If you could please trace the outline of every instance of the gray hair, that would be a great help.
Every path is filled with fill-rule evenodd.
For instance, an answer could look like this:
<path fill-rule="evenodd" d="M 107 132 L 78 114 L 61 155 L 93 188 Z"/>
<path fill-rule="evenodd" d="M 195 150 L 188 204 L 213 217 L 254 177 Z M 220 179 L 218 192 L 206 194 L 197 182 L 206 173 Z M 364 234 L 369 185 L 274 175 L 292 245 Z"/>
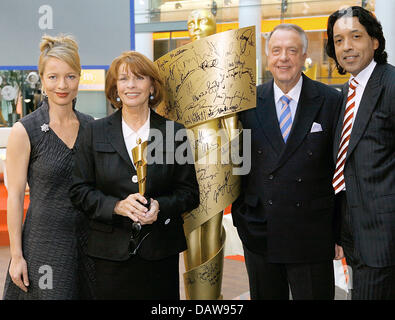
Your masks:
<path fill-rule="evenodd" d="M 307 51 L 308 45 L 308 40 L 307 36 L 305 32 L 302 28 L 297 25 L 293 24 L 289 24 L 283 23 L 285 24 L 280 24 L 275 27 L 270 33 L 269 36 L 266 41 L 265 48 L 266 55 L 268 55 L 268 52 L 269 42 L 274 32 L 278 30 L 291 30 L 296 31 L 299 35 L 302 41 L 303 47 L 303 53 L 304 55 Z"/>

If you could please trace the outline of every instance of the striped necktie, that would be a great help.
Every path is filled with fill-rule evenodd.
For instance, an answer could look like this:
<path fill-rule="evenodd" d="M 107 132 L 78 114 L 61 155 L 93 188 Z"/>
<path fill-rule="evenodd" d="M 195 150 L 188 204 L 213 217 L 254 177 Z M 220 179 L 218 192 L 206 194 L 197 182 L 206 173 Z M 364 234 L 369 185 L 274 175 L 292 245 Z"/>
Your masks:
<path fill-rule="evenodd" d="M 343 172 L 350 138 L 353 121 L 355 104 L 356 87 L 358 86 L 358 83 L 353 77 L 350 82 L 345 112 L 344 117 L 340 143 L 338 151 L 336 164 L 336 168 L 332 184 L 336 194 L 341 191 L 345 188 L 344 174 Z"/>
<path fill-rule="evenodd" d="M 291 100 L 292 99 L 285 95 L 284 95 L 279 99 L 282 103 L 282 107 L 281 109 L 279 122 L 280 128 L 284 142 L 286 142 L 290 133 L 292 125 L 292 120 L 291 111 L 289 105 L 289 104 Z"/>

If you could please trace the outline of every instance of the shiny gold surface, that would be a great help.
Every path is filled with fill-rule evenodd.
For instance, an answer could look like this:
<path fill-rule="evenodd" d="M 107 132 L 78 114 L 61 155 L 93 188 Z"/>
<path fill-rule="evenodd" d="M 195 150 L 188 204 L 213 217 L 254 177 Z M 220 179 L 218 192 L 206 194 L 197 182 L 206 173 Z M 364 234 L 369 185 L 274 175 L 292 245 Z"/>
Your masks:
<path fill-rule="evenodd" d="M 221 288 L 223 273 L 225 231 L 221 225 L 223 235 L 221 245 L 218 251 L 218 254 L 209 260 L 206 261 L 197 267 L 186 271 L 184 274 L 184 280 L 186 296 L 187 300 L 211 300 L 215 299 L 217 300 L 222 299 Z"/>
<path fill-rule="evenodd" d="M 282 13 L 281 6 L 281 0 L 261 0 L 258 5 L 253 6 L 253 10 L 261 10 L 263 19 L 272 19 L 281 18 L 282 14 L 284 18 L 301 17 L 306 17 L 328 15 L 339 9 L 355 5 L 361 5 L 362 1 L 350 0 L 287 0 L 287 10 Z M 151 9 L 155 12 L 155 8 L 158 13 L 151 21 L 158 22 L 188 20 L 188 13 L 192 10 L 206 8 L 211 9 L 213 0 L 203 0 L 199 1 L 195 0 L 162 0 L 157 2 Z M 216 0 L 217 8 L 217 16 L 221 18 L 217 20 L 217 23 L 222 23 L 228 21 L 238 21 L 239 17 L 239 7 L 242 5 L 239 0 Z M 366 8 L 370 11 L 374 11 L 376 0 L 368 0 Z"/>
<path fill-rule="evenodd" d="M 188 128 L 193 135 L 191 135 L 189 141 L 193 144 L 192 147 L 195 152 L 195 160 L 201 159 L 207 155 L 214 150 L 217 150 L 220 145 L 221 141 L 218 137 L 217 132 L 221 127 L 221 119 L 214 119 L 189 128 Z"/>
<path fill-rule="evenodd" d="M 256 76 L 255 43 L 255 28 L 251 27 L 234 30 L 215 35 L 209 35 L 215 31 L 215 24 L 206 10 L 193 11 L 188 22 L 188 27 L 191 37 L 194 41 L 167 54 L 156 61 L 160 72 L 165 81 L 165 89 L 167 93 L 167 102 L 155 110 L 167 118 L 184 124 L 189 130 L 189 138 L 195 157 L 195 167 L 200 193 L 200 206 L 194 210 L 184 214 L 184 227 L 188 248 L 184 253 L 185 270 L 184 279 L 187 299 L 221 299 L 221 295 L 225 234 L 222 224 L 223 210 L 235 200 L 240 192 L 240 176 L 233 175 L 233 165 L 230 160 L 230 147 L 233 139 L 239 139 L 241 132 L 238 128 L 237 112 L 255 107 L 256 100 L 255 83 Z"/>
<path fill-rule="evenodd" d="M 184 229 L 187 234 L 204 223 L 209 220 L 228 206 L 236 199 L 240 191 L 240 176 L 236 176 L 232 174 L 233 170 L 233 165 L 229 160 L 229 163 L 211 163 L 220 151 L 221 159 L 225 160 L 229 158 L 230 150 L 230 143 L 228 143 L 214 150 L 206 156 L 195 162 L 195 168 L 200 191 L 200 203 L 199 207 L 184 215 Z M 201 239 L 207 239 L 203 235 Z"/>
<path fill-rule="evenodd" d="M 214 257 L 218 252 L 222 243 L 224 229 L 222 227 L 222 222 L 223 212 L 221 211 L 210 219 L 209 223 L 205 223 L 201 225 L 202 235 L 203 233 L 206 237 L 202 242 L 202 246 L 201 255 L 202 261 L 207 261 Z"/>
<path fill-rule="evenodd" d="M 187 23 L 188 31 L 189 35 L 192 41 L 200 39 L 204 37 L 209 36 L 215 34 L 216 30 L 216 25 L 215 18 L 209 10 L 195 10 L 190 13 Z"/>
<path fill-rule="evenodd" d="M 233 115 L 227 115 L 223 117 L 221 117 L 221 123 L 222 127 L 226 129 L 228 135 L 230 140 L 233 140 L 236 136 L 238 132 L 238 117 L 232 114 Z"/>
<path fill-rule="evenodd" d="M 209 36 L 192 42 L 168 53 L 155 61 L 164 80 L 167 98 L 166 103 L 157 108 L 157 112 L 172 120 L 182 123 L 188 128 L 197 124 L 255 107 L 256 76 L 255 27 L 248 27 L 239 29 L 227 31 Z"/>
<path fill-rule="evenodd" d="M 141 142 L 141 138 L 137 142 L 137 146 L 132 149 L 132 154 L 133 160 L 137 173 L 138 182 L 139 188 L 139 193 L 144 196 L 146 189 L 146 183 L 147 167 L 146 158 L 147 146 L 148 142 L 147 141 Z"/>
<path fill-rule="evenodd" d="M 189 231 L 191 232 L 186 232 L 184 227 L 184 229 L 186 236 L 188 250 L 184 251 L 184 262 L 185 268 L 186 270 L 190 270 L 197 267 L 202 263 L 201 248 L 200 240 L 201 238 L 201 228 L 196 228 Z"/>

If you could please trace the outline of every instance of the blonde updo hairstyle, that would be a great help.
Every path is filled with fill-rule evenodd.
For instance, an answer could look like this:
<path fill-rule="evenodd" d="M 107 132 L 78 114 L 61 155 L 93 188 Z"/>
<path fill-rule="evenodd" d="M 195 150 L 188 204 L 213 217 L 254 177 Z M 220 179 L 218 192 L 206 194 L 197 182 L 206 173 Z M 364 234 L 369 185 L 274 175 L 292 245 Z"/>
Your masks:
<path fill-rule="evenodd" d="M 155 64 L 149 59 L 141 53 L 134 51 L 125 51 L 118 57 L 114 59 L 107 73 L 105 83 L 105 89 L 106 97 L 115 108 L 122 108 L 122 101 L 118 101 L 117 82 L 119 70 L 120 66 L 125 65 L 126 69 L 136 75 L 145 76 L 150 77 L 154 90 L 153 95 L 153 99 L 149 99 L 149 107 L 154 109 L 156 107 L 161 103 L 164 97 L 163 81 Z"/>
<path fill-rule="evenodd" d="M 45 34 L 42 38 L 40 45 L 40 49 L 41 53 L 39 58 L 38 69 L 40 77 L 42 77 L 44 72 L 45 66 L 48 59 L 52 57 L 61 60 L 65 62 L 76 72 L 80 75 L 81 71 L 80 58 L 78 52 L 78 45 L 75 39 L 70 35 L 60 35 L 53 37 Z"/>

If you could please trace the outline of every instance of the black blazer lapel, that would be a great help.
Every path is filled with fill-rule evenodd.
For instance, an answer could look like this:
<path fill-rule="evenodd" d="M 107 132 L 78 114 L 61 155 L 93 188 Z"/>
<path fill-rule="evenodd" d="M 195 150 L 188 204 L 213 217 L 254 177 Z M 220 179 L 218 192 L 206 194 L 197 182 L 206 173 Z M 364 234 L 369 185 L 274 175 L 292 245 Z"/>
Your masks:
<path fill-rule="evenodd" d="M 121 108 L 108 118 L 108 123 L 111 128 L 108 130 L 109 134 L 109 141 L 122 159 L 131 167 L 132 173 L 137 173 L 127 151 L 122 132 L 122 113 Z M 163 139 L 166 135 L 166 120 L 158 115 L 155 111 L 151 110 L 150 117 L 150 130 L 147 147 L 148 153 L 152 152 L 153 152 L 152 156 L 155 157 L 155 153 L 159 152 L 163 158 L 156 158 L 164 163 L 166 160 L 163 151 L 164 144 Z M 147 156 L 147 160 L 150 165 L 147 165 L 146 190 L 150 190 L 150 178 L 155 172 L 155 164 L 153 158 L 148 154 Z"/>
<path fill-rule="evenodd" d="M 166 135 L 166 119 L 157 114 L 155 111 L 151 109 L 150 114 L 150 131 L 148 141 L 148 145 L 151 145 L 152 148 L 155 148 L 158 144 L 162 142 L 163 139 Z"/>
<path fill-rule="evenodd" d="M 283 150 L 285 144 L 280 131 L 275 105 L 274 97 L 273 80 L 265 84 L 262 91 L 258 95 L 256 110 L 257 118 L 260 123 L 262 129 L 267 139 L 277 154 L 280 155 Z"/>
<path fill-rule="evenodd" d="M 284 149 L 275 168 L 275 169 L 282 165 L 298 147 L 303 141 L 306 136 L 310 131 L 314 120 L 323 103 L 323 97 L 318 94 L 314 84 L 310 79 L 303 75 L 303 83 L 295 117 L 293 122 L 291 131 Z M 279 126 L 277 120 L 277 128 Z"/>
<path fill-rule="evenodd" d="M 362 136 L 371 117 L 371 115 L 376 106 L 378 100 L 381 94 L 383 87 L 380 82 L 380 80 L 384 71 L 384 66 L 377 64 L 368 82 L 363 94 L 358 110 L 352 129 L 351 135 L 346 158 L 346 161 L 352 153 Z"/>
<path fill-rule="evenodd" d="M 120 156 L 128 165 L 132 167 L 132 172 L 135 172 L 135 170 L 126 148 L 122 131 L 122 112 L 120 108 L 112 115 L 108 119 L 108 123 L 110 127 L 108 131 L 109 135 L 109 141 Z"/>
<path fill-rule="evenodd" d="M 165 141 L 163 140 L 166 136 L 166 120 L 160 116 L 153 110 L 151 108 L 150 117 L 150 130 L 148 139 L 147 150 L 147 161 L 149 165 L 147 165 L 146 190 L 150 190 L 152 178 L 155 173 L 156 164 L 166 163 L 166 155 L 164 151 L 165 145 L 164 147 Z M 161 163 L 156 163 L 157 160 Z"/>

